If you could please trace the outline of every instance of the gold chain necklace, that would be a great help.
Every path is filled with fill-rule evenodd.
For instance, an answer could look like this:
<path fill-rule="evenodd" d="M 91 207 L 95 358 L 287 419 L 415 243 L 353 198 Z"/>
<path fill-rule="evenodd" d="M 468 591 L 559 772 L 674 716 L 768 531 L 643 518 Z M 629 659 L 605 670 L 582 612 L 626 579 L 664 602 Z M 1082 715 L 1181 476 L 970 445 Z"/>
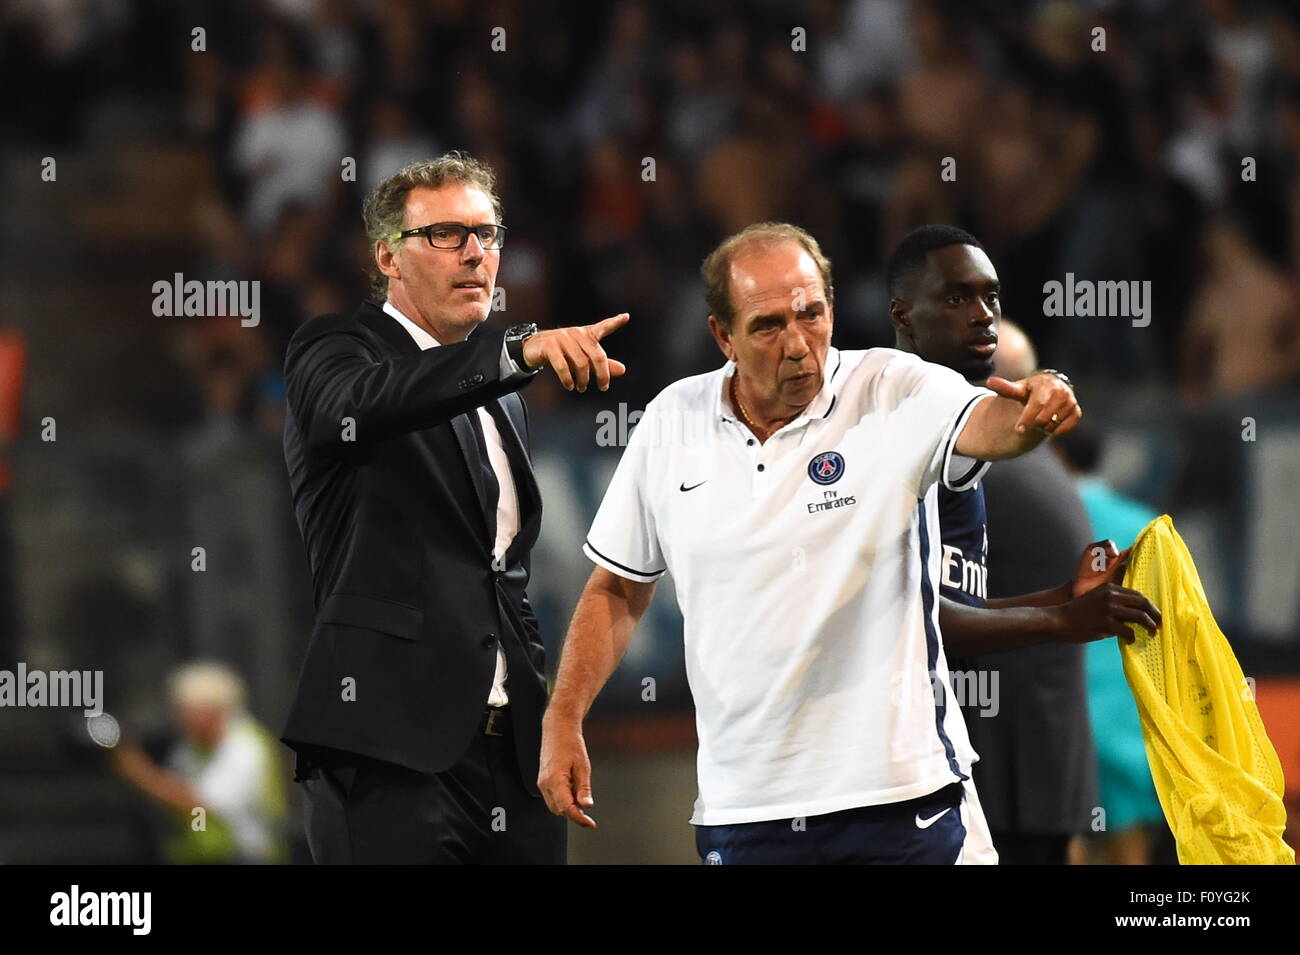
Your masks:
<path fill-rule="evenodd" d="M 738 396 L 737 375 L 733 374 L 731 381 L 731 394 L 733 402 L 737 407 L 741 414 L 742 418 L 749 427 L 757 433 L 761 432 L 766 433 L 765 429 L 755 423 L 751 418 L 745 406 Z"/>

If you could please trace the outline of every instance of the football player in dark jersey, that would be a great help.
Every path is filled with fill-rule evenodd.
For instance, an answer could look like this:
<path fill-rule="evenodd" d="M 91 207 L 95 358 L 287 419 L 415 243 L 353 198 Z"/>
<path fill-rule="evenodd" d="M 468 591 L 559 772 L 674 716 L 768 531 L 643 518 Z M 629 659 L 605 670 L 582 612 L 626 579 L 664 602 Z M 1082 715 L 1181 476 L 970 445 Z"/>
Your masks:
<path fill-rule="evenodd" d="M 985 480 L 960 493 L 938 486 L 942 548 L 940 630 L 954 661 L 953 690 L 967 689 L 962 703 L 973 745 L 981 757 L 975 778 L 1002 862 L 1064 862 L 1070 834 L 1086 824 L 1097 797 L 1080 644 L 1122 633 L 1130 639 L 1127 622 L 1155 630 L 1161 615 L 1145 596 L 1120 584 L 1125 557 L 1111 541 L 1087 542 L 1070 578 L 1054 587 L 1018 596 L 989 597 Z M 999 276 L 977 238 L 953 226 L 929 225 L 910 232 L 895 250 L 886 269 L 897 348 L 957 371 L 976 385 L 993 376 L 1000 326 L 1009 339 L 1014 327 L 1001 319 Z M 1002 552 L 1051 579 L 1091 537 L 1087 518 L 1068 479 L 1054 482 L 1055 459 L 1044 445 L 1040 462 L 1026 462 L 1018 479 L 1034 491 L 1009 500 L 1013 518 L 995 522 L 993 532 Z M 992 593 L 1006 593 L 1009 582 L 995 575 Z M 1013 377 L 1033 372 L 1032 349 L 1022 342 L 1030 364 Z M 984 660 L 973 655 L 1016 650 Z"/>

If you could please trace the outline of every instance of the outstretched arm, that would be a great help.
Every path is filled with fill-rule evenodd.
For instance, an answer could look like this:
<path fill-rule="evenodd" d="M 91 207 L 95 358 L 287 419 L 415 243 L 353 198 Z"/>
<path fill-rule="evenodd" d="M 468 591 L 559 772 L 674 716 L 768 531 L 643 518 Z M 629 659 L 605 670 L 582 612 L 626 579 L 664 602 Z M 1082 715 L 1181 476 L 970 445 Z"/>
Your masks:
<path fill-rule="evenodd" d="M 989 600 L 987 608 L 976 608 L 941 596 L 939 609 L 940 627 L 946 647 L 958 653 L 987 653 L 1052 642 L 1083 643 L 1122 633 L 1131 643 L 1133 638 L 1125 625 L 1132 622 L 1154 632 L 1162 622 L 1160 612 L 1144 595 L 1117 583 L 1123 572 L 1128 551 L 1118 554 L 1112 541 L 1090 543 L 1080 559 L 1074 579 L 1060 587 L 1020 597 Z"/>
<path fill-rule="evenodd" d="M 186 813 L 201 804 L 197 791 L 189 783 L 158 765 L 137 745 L 123 742 L 111 751 L 112 766 L 116 772 L 154 800 Z"/>
<path fill-rule="evenodd" d="M 959 454 L 985 461 L 1001 460 L 1018 456 L 1031 450 L 1049 435 L 1065 433 L 1073 428 L 1083 415 L 1071 388 L 1055 375 L 1043 372 L 1017 382 L 991 376 L 985 385 L 999 396 L 982 400 L 973 409 L 957 441 L 956 449 Z"/>
<path fill-rule="evenodd" d="M 550 365 L 566 388 L 584 390 L 593 378 L 602 389 L 626 367 L 607 357 L 598 342 L 628 321 L 626 313 L 596 323 L 539 332 L 524 341 L 523 358 L 529 369 L 511 373 L 503 359 L 504 331 L 485 332 L 467 341 L 427 349 L 415 355 L 378 360 L 365 340 L 347 325 L 332 319 L 303 326 L 290 342 L 284 365 L 288 404 L 310 450 L 317 452 L 346 452 L 395 435 L 430 428 L 520 388 L 537 369 Z"/>
<path fill-rule="evenodd" d="M 501 366 L 504 332 L 492 332 L 468 341 L 424 350 L 418 354 L 379 360 L 363 337 L 342 327 L 319 326 L 321 333 L 309 323 L 291 340 L 284 369 L 289 407 L 311 452 L 346 453 L 396 435 L 432 427 L 519 388 L 530 375 L 505 375 Z"/>

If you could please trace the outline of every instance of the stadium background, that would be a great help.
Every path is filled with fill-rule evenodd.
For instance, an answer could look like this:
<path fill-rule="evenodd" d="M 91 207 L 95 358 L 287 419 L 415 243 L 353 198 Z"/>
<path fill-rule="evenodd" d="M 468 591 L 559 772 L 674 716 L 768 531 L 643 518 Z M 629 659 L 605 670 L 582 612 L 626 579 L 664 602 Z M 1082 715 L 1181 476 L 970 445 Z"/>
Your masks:
<path fill-rule="evenodd" d="M 323 311 L 350 310 L 365 290 L 360 198 L 404 161 L 463 147 L 497 168 L 510 234 L 499 277 L 508 306 L 491 321 L 573 325 L 628 310 L 634 320 L 606 343 L 630 370 L 607 394 L 567 395 L 546 375 L 527 390 L 546 514 L 530 592 L 553 654 L 590 565 L 578 548 L 619 452 L 601 439 L 671 380 L 718 366 L 721 359 L 707 334 L 698 262 L 721 237 L 757 219 L 790 219 L 814 232 L 835 264 L 838 347 L 892 344 L 881 265 L 894 240 L 921 222 L 952 221 L 982 237 L 1004 282 L 1004 312 L 1028 330 L 1045 365 L 1068 370 L 1107 442 L 1103 471 L 1116 486 L 1172 516 L 1195 556 L 1217 618 L 1257 686 L 1259 705 L 1288 775 L 1291 816 L 1300 803 L 1300 483 L 1300 14 L 1285 2 L 903 2 L 899 0 L 727 3 L 416 2 L 412 0 L 18 0 L 0 13 L 0 428 L 0 563 L 3 658 L 46 669 L 103 669 L 108 709 L 136 734 L 166 726 L 166 675 L 181 661 L 210 656 L 230 662 L 248 682 L 254 715 L 278 731 L 311 623 L 310 590 L 281 460 L 283 346 L 298 323 Z M 571 834 L 572 861 L 695 862 L 687 818 L 694 793 L 692 722 L 671 585 L 667 583 L 589 722 L 600 830 Z M 0 710 L 0 862 L 109 862 L 153 859 L 146 804 L 85 748 L 67 711 Z M 179 272 L 188 278 L 261 281 L 261 324 L 244 328 L 237 317 L 155 318 L 152 285 Z M 1152 282 L 1154 320 L 1044 317 L 1042 284 L 1075 277 Z M 193 546 L 207 548 L 208 571 L 190 572 Z M 269 142 L 271 162 L 256 161 L 250 143 Z M 956 181 L 940 179 L 943 157 L 956 159 Z M 40 439 L 45 418 L 57 422 L 57 442 Z M 56 181 L 41 180 L 44 158 L 56 159 Z M 1244 417 L 1255 419 L 1256 441 L 1242 440 Z M 1106 51 L 1091 49 L 1096 26 L 1105 28 Z M 206 50 L 193 51 L 193 28 L 204 27 Z"/>

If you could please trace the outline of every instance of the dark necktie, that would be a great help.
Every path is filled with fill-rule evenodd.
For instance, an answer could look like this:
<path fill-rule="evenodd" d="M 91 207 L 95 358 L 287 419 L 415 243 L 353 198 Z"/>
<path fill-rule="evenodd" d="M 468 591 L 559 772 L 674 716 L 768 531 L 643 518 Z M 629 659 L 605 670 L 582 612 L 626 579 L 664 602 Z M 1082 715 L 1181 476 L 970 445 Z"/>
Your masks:
<path fill-rule="evenodd" d="M 479 455 L 479 463 L 485 490 L 486 521 L 489 533 L 490 550 L 495 550 L 496 535 L 497 531 L 496 520 L 500 489 L 496 474 L 491 464 L 482 423 L 477 408 L 468 414 L 474 433 Z"/>

